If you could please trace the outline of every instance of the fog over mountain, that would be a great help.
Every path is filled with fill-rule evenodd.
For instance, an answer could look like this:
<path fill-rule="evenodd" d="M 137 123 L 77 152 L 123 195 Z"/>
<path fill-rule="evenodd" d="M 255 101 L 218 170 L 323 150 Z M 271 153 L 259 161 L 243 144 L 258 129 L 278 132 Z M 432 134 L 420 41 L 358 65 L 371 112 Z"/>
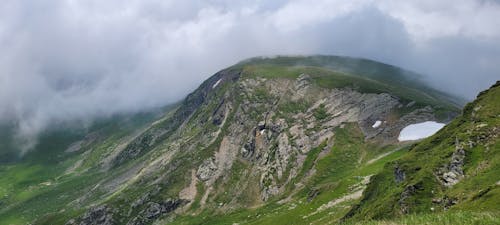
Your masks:
<path fill-rule="evenodd" d="M 20 141 L 27 143 L 53 123 L 71 120 L 87 121 L 116 113 L 143 110 L 178 101 L 216 71 L 246 58 L 260 55 L 313 54 L 343 55 L 367 58 L 399 66 L 425 75 L 425 80 L 441 90 L 469 99 L 500 78 L 500 3 L 496 1 L 390 1 L 357 0 L 353 1 L 319 0 L 241 1 L 216 0 L 206 1 L 166 1 L 160 0 L 98 1 L 5 0 L 0 6 L 0 122 L 14 122 Z"/>

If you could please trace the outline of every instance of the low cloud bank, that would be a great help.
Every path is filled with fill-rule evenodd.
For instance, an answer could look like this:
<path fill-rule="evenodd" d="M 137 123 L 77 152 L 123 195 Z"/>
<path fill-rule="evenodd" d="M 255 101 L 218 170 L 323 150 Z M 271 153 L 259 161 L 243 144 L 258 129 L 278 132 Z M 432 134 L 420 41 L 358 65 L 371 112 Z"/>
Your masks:
<path fill-rule="evenodd" d="M 139 111 L 167 104 L 179 100 L 216 71 L 246 58 L 261 55 L 294 54 L 330 54 L 369 58 L 392 64 L 424 74 L 427 81 L 439 89 L 470 99 L 479 91 L 500 78 L 500 19 L 500 5 L 494 1 L 378 1 L 362 0 L 350 1 L 320 0 L 313 3 L 305 0 L 275 1 L 162 1 L 158 0 L 102 1 L 28 1 L 6 0 L 0 7 L 0 123 L 8 121 L 16 125 L 18 139 L 28 148 L 32 147 L 38 134 L 53 123 L 73 120 L 90 121 L 94 118 L 118 113 Z"/>

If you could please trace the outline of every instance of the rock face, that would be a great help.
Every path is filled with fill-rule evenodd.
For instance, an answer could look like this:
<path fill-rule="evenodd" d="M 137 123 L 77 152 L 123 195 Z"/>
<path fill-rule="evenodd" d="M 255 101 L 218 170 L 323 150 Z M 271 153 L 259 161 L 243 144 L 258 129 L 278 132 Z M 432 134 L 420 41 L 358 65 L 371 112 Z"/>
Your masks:
<path fill-rule="evenodd" d="M 120 151 L 114 159 L 112 165 L 116 167 L 127 161 L 138 157 L 151 149 L 161 141 L 167 138 L 174 133 L 176 129 L 200 107 L 206 100 L 209 94 L 214 88 L 212 83 L 215 83 L 223 77 L 225 78 L 223 82 L 221 82 L 216 86 L 220 87 L 225 82 L 233 82 L 239 79 L 240 71 L 235 71 L 228 69 L 221 71 L 206 81 L 194 92 L 188 95 L 181 105 L 170 118 L 152 127 L 144 132 L 129 143 L 127 145 L 124 149 Z M 220 123 L 219 119 L 220 119 L 222 111 L 216 111 L 213 123 L 216 124 Z M 218 108 L 223 109 L 223 101 Z"/>
<path fill-rule="evenodd" d="M 405 173 L 398 165 L 394 170 L 395 181 L 398 183 L 400 183 L 405 180 L 406 175 L 405 174 Z"/>
<path fill-rule="evenodd" d="M 422 190 L 424 189 L 422 184 L 420 183 L 418 183 L 418 184 L 406 186 L 402 193 L 401 192 L 399 200 L 398 202 L 400 206 L 400 213 L 403 214 L 407 214 L 411 212 L 411 208 L 412 204 L 408 202 L 409 198 L 416 194 L 417 192 Z"/>
<path fill-rule="evenodd" d="M 285 187 L 300 171 L 304 160 L 308 152 L 324 143 L 327 147 L 332 145 L 335 128 L 345 123 L 358 123 L 367 139 L 377 139 L 385 143 L 394 143 L 399 132 L 402 128 L 411 123 L 427 121 L 434 118 L 433 108 L 429 107 L 419 108 L 401 117 L 394 117 L 393 111 L 400 107 L 404 107 L 398 98 L 386 93 L 375 94 L 369 93 L 362 93 L 356 90 L 348 88 L 336 89 L 326 89 L 316 86 L 309 75 L 303 73 L 294 80 L 286 79 L 247 78 L 238 81 L 234 91 L 239 95 L 224 94 L 224 99 L 216 102 L 211 119 L 214 125 L 227 128 L 219 148 L 219 152 L 224 148 L 225 154 L 216 153 L 210 158 L 206 159 L 198 166 L 196 176 L 209 187 L 218 179 L 229 179 L 227 172 L 235 161 L 240 160 L 252 164 L 253 168 L 247 172 L 247 176 L 257 178 L 260 192 L 260 200 L 264 201 L 283 192 Z M 376 128 L 372 128 L 372 123 L 377 120 L 388 121 Z M 240 184 L 247 188 L 254 184 Z M 233 113 L 233 118 L 227 118 Z M 229 157 L 220 157 L 225 155 Z M 237 195 L 242 193 L 233 193 Z"/>
<path fill-rule="evenodd" d="M 110 209 L 106 205 L 102 205 L 102 206 L 95 207 L 90 209 L 79 219 L 78 218 L 79 223 L 74 220 L 72 220 L 68 221 L 67 225 L 77 225 L 75 224 L 82 225 L 111 225 L 115 224 L 114 222 L 112 213 Z"/>
<path fill-rule="evenodd" d="M 215 163 L 213 158 L 211 158 L 206 160 L 199 166 L 199 167 L 196 174 L 199 180 L 200 179 L 202 181 L 206 181 L 210 179 L 210 178 L 214 176 L 218 168 L 216 164 Z"/>
<path fill-rule="evenodd" d="M 464 145 L 459 142 L 457 137 L 456 142 L 456 149 L 452 156 L 449 164 L 439 169 L 438 174 L 443 185 L 449 187 L 454 185 L 458 183 L 464 177 L 464 173 L 463 169 L 464 161 L 466 155 Z"/>
<path fill-rule="evenodd" d="M 127 223 L 127 225 L 142 225 L 149 224 L 156 219 L 164 215 L 173 211 L 183 204 L 184 202 L 181 200 L 175 200 L 169 199 L 160 203 L 154 202 L 149 202 L 146 204 L 146 208 L 139 213 L 139 215 Z"/>

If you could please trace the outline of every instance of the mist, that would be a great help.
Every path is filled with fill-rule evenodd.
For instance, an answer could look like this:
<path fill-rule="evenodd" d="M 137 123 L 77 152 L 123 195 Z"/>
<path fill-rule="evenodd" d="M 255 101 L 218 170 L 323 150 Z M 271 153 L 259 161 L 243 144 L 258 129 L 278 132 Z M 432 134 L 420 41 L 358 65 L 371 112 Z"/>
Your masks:
<path fill-rule="evenodd" d="M 33 148 L 37 135 L 55 123 L 67 121 L 87 121 L 120 113 L 137 112 L 179 101 L 212 74 L 243 59 L 256 56 L 326 54 L 367 58 L 399 66 L 424 75 L 425 80 L 438 89 L 468 99 L 473 99 L 478 92 L 488 87 L 500 78 L 500 3 L 493 1 L 373 1 L 367 0 L 345 1 L 325 0 L 313 1 L 232 1 L 226 0 L 192 1 L 133 0 L 129 1 L 97 1 L 5 0 L 0 7 L 0 123 L 15 124 L 16 134 L 24 149 Z"/>

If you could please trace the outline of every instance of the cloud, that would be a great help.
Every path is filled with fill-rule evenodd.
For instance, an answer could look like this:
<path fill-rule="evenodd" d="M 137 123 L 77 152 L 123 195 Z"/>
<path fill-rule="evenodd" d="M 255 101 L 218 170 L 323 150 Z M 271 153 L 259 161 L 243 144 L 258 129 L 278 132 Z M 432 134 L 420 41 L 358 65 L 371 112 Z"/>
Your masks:
<path fill-rule="evenodd" d="M 414 1 L 403 1 L 389 0 L 380 2 L 379 7 L 380 9 L 393 17 L 402 21 L 414 41 L 428 41 L 429 39 L 454 36 L 462 36 L 481 39 L 498 39 L 500 36 L 500 30 L 495 28 L 500 27 L 500 21 L 497 20 L 500 10 L 500 5 L 495 1 L 458 1 L 446 0 L 437 2 L 432 0 Z"/>
<path fill-rule="evenodd" d="M 36 136 L 52 124 L 63 121 L 87 121 L 116 113 L 145 110 L 179 100 L 216 71 L 248 57 L 260 55 L 295 54 L 337 54 L 369 58 L 400 66 L 425 74 L 428 81 L 437 88 L 471 99 L 478 92 L 500 78 L 500 29 L 500 3 L 493 1 L 383 1 L 361 0 L 349 1 L 327 0 L 233 1 L 225 0 L 191 1 L 135 0 L 88 1 L 6 0 L 0 7 L 0 121 L 14 121 L 21 141 L 29 148 L 35 144 Z"/>

